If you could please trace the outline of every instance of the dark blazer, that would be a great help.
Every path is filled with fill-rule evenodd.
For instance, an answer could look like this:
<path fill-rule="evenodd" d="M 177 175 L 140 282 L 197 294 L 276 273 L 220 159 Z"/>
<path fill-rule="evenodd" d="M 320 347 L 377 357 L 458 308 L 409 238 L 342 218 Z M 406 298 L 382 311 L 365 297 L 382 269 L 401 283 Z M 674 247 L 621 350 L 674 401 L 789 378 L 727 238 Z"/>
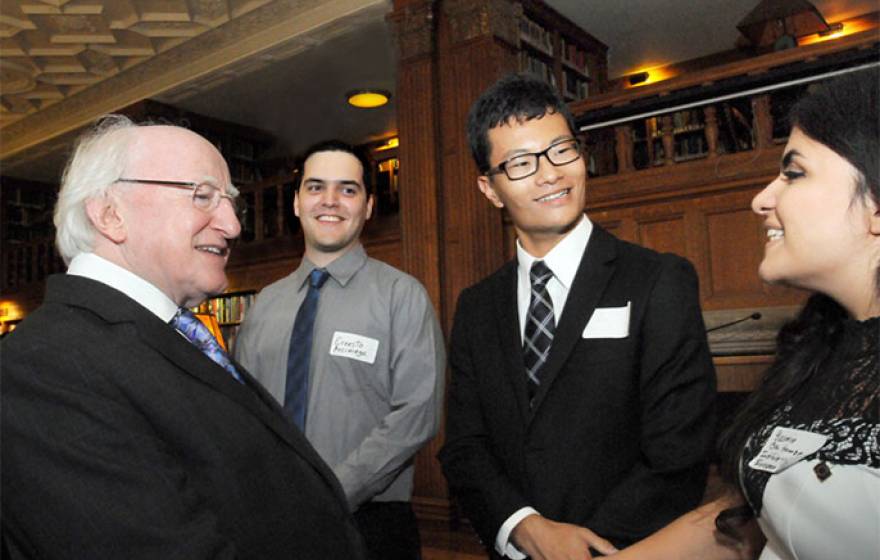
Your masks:
<path fill-rule="evenodd" d="M 284 419 L 275 401 L 240 367 L 247 384 L 240 384 L 158 317 L 120 292 L 87 278 L 62 275 L 49 278 L 45 303 L 2 342 L 2 529 L 7 552 L 13 558 L 203 559 L 208 558 L 298 559 L 363 558 L 362 545 L 337 480 L 302 435 Z"/>
<path fill-rule="evenodd" d="M 697 277 L 689 262 L 673 254 L 660 254 L 617 239 L 596 225 L 573 281 L 533 405 L 528 402 L 517 306 L 517 262 L 509 262 L 497 272 L 461 293 L 452 329 L 450 363 L 452 370 L 445 444 L 439 455 L 453 495 L 487 547 L 491 549 L 501 524 L 518 509 L 529 505 L 549 519 L 585 526 L 622 547 L 658 529 L 697 504 L 703 492 L 714 427 L 715 378 L 699 306 Z M 621 307 L 632 304 L 627 338 L 581 338 L 595 308 Z"/>

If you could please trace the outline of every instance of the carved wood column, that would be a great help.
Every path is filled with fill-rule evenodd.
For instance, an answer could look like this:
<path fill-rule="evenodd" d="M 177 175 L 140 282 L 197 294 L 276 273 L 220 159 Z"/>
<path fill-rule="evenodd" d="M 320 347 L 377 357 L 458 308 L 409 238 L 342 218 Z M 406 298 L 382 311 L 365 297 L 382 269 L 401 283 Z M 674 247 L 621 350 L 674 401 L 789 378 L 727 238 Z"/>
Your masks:
<path fill-rule="evenodd" d="M 518 39 L 518 5 L 509 0 L 396 0 L 389 18 L 397 41 L 398 59 L 397 91 L 400 170 L 399 174 L 402 260 L 403 268 L 425 284 L 448 336 L 459 291 L 489 274 L 504 262 L 502 214 L 487 202 L 476 186 L 477 169 L 472 162 L 465 134 L 466 113 L 477 96 L 500 76 L 516 68 L 515 46 Z M 416 475 L 413 504 L 420 518 L 450 518 L 447 486 L 435 457 L 443 442 L 443 432 L 416 457 Z"/>
<path fill-rule="evenodd" d="M 772 146 L 772 127 L 773 123 L 771 111 L 770 96 L 767 94 L 753 97 L 751 101 L 753 113 L 753 121 L 755 136 L 756 148 L 760 149 Z"/>
<path fill-rule="evenodd" d="M 662 142 L 664 150 L 664 164 L 669 165 L 673 164 L 675 155 L 674 124 L 672 115 L 665 115 L 661 117 Z"/>
<path fill-rule="evenodd" d="M 705 126 L 705 135 L 707 143 L 707 148 L 708 158 L 713 158 L 717 157 L 718 153 L 717 149 L 719 132 L 717 118 L 716 107 L 712 105 L 709 105 L 704 108 Z"/>
<path fill-rule="evenodd" d="M 632 125 L 626 124 L 614 127 L 615 137 L 615 152 L 617 157 L 618 167 L 617 173 L 626 173 L 634 170 L 633 151 Z"/>

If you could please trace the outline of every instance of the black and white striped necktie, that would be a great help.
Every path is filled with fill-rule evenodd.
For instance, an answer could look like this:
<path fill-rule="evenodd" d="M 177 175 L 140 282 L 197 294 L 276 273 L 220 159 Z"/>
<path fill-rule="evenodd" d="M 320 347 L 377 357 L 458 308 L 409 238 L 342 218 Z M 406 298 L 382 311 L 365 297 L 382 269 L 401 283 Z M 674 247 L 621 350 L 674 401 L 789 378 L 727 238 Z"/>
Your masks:
<path fill-rule="evenodd" d="M 540 377 L 540 369 L 546 361 L 553 341 L 555 329 L 555 320 L 552 300 L 547 289 L 547 282 L 552 278 L 553 274 L 543 261 L 535 261 L 532 265 L 530 270 L 531 290 L 531 297 L 525 326 L 523 347 L 524 361 L 528 378 L 529 399 L 533 398 L 541 382 Z"/>

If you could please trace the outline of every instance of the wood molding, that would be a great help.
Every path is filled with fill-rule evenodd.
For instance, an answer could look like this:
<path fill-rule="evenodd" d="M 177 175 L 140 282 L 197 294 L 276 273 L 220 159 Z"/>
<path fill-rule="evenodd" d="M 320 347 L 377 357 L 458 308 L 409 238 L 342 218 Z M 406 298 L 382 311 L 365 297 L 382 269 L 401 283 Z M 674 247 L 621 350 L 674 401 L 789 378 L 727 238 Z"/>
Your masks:
<path fill-rule="evenodd" d="M 519 46 L 519 19 L 522 14 L 522 8 L 520 4 L 506 0 L 448 0 L 443 3 L 444 11 L 449 23 L 450 38 L 452 43 L 459 43 L 484 36 L 489 36 L 503 41 L 512 46 Z"/>
<path fill-rule="evenodd" d="M 408 2 L 405 6 L 398 6 L 387 18 L 392 28 L 392 35 L 397 48 L 400 63 L 413 59 L 431 55 L 435 50 L 435 23 L 434 2 L 426 0 Z"/>

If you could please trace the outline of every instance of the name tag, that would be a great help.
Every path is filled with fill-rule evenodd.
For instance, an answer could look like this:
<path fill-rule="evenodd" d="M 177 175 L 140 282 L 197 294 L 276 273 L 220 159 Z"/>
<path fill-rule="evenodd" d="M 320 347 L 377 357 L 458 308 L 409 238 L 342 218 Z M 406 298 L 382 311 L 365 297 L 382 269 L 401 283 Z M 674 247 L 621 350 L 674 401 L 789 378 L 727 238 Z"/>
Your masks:
<path fill-rule="evenodd" d="M 338 331 L 334 333 L 331 343 L 329 354 L 335 356 L 343 357 L 352 359 L 371 364 L 373 364 L 375 360 L 379 344 L 378 340 L 351 333 Z"/>
<path fill-rule="evenodd" d="M 754 469 L 775 474 L 784 470 L 797 462 L 802 458 L 819 450 L 828 441 L 828 436 L 807 431 L 783 427 L 776 427 L 757 456 L 749 462 L 749 466 Z"/>
<path fill-rule="evenodd" d="M 610 308 L 596 308 L 582 334 L 582 338 L 626 338 L 629 333 L 629 329 L 631 302 L 627 302 L 627 306 Z"/>

